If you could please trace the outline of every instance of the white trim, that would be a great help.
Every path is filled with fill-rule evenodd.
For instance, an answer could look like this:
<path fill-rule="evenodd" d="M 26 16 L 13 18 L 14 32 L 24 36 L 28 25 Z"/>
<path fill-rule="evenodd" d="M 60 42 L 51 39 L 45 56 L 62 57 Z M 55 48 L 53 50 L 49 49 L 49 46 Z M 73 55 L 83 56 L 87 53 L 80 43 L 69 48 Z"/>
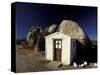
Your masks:
<path fill-rule="evenodd" d="M 56 32 L 54 33 L 53 33 L 45 37 L 46 38 L 50 37 L 56 34 L 62 34 L 62 35 L 70 37 L 69 35 L 65 35 L 65 34 L 60 32 Z"/>

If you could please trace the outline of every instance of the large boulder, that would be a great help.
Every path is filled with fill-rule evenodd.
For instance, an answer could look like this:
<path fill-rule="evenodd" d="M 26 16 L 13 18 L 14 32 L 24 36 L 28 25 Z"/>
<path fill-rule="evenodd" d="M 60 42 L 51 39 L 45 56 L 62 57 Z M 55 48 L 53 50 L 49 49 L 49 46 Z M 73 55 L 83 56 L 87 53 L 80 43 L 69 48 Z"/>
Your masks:
<path fill-rule="evenodd" d="M 56 32 L 57 28 L 57 25 L 53 24 L 48 27 L 44 29 L 43 34 L 44 37 L 49 35 L 55 32 Z"/>
<path fill-rule="evenodd" d="M 87 60 L 88 57 L 86 56 L 90 54 L 87 54 L 92 52 L 90 51 L 92 43 L 91 42 L 88 36 L 87 35 L 77 22 L 70 20 L 63 20 L 59 26 L 57 31 L 65 34 L 70 36 L 72 38 L 76 40 L 77 52 L 77 57 L 76 55 L 77 59 L 76 57 L 75 61 Z"/>
<path fill-rule="evenodd" d="M 34 50 L 38 50 L 38 44 L 40 40 L 42 32 L 43 32 L 42 28 L 37 26 L 35 27 L 34 25 L 30 30 L 27 35 L 26 40 L 28 43 L 28 44 L 30 47 L 36 49 Z"/>
<path fill-rule="evenodd" d="M 34 36 L 33 36 L 32 32 L 28 32 L 26 38 L 27 43 L 28 42 L 29 47 L 32 47 L 33 45 L 34 40 Z"/>
<path fill-rule="evenodd" d="M 71 38 L 75 39 L 80 42 L 83 46 L 86 46 L 88 44 L 89 46 L 90 41 L 87 35 L 80 26 L 79 24 L 74 21 L 70 20 L 63 20 L 59 26 L 58 28 L 58 32 L 64 33 L 65 34 L 71 36 Z"/>
<path fill-rule="evenodd" d="M 54 33 L 56 31 L 57 25 L 53 24 L 50 26 L 49 25 L 48 32 L 50 33 Z"/>

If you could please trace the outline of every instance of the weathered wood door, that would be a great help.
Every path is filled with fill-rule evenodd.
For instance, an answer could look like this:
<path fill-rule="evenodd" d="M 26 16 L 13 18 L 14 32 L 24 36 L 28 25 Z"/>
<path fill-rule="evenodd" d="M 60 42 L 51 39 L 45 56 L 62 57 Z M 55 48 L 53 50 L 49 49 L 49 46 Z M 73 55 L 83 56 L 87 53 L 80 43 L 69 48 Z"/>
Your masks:
<path fill-rule="evenodd" d="M 61 61 L 61 57 L 62 47 L 62 40 L 60 39 L 55 39 L 54 42 L 54 60 L 57 61 Z"/>

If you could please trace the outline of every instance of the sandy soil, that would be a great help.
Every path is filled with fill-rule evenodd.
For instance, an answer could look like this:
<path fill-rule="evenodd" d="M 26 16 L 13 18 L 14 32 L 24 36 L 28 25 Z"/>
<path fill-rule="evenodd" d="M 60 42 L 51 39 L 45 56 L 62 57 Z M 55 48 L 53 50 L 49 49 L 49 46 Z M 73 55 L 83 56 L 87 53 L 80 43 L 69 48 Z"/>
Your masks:
<path fill-rule="evenodd" d="M 34 52 L 34 50 L 30 49 L 25 49 L 20 45 L 16 45 L 16 72 L 30 72 L 41 71 L 56 70 L 60 70 L 64 69 L 62 70 L 71 69 L 82 69 L 80 68 L 74 68 L 74 66 L 70 66 L 64 65 L 62 67 L 58 68 L 55 69 L 54 67 L 50 68 L 49 69 L 46 65 L 50 62 L 49 60 L 45 60 L 45 52 L 43 51 L 38 52 Z M 93 65 L 85 67 L 86 68 L 93 68 Z"/>
<path fill-rule="evenodd" d="M 46 68 L 43 68 L 45 65 L 46 64 L 50 61 L 45 60 L 45 56 L 44 55 L 45 53 L 43 51 L 39 52 L 34 52 L 34 50 L 30 49 L 25 49 L 20 46 L 17 46 L 16 53 L 16 72 L 25 72 L 38 71 L 44 70 Z"/>

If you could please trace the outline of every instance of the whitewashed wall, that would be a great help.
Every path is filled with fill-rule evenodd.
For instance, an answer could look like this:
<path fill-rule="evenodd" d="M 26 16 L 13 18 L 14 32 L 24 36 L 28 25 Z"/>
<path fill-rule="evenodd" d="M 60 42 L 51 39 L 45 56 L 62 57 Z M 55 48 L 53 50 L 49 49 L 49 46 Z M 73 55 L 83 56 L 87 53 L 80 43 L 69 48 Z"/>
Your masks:
<path fill-rule="evenodd" d="M 71 47 L 71 37 L 58 32 L 57 32 L 55 33 L 54 33 L 46 37 L 45 38 L 45 49 L 46 59 L 54 61 L 53 60 L 53 53 L 54 55 L 53 51 L 54 53 L 53 40 L 56 39 L 62 39 L 62 53 L 61 56 L 62 54 L 61 58 L 61 62 L 64 64 L 69 65 L 71 62 L 70 63 L 71 59 L 70 55 L 71 57 L 70 53 L 71 54 L 70 52 L 72 48 Z"/>
<path fill-rule="evenodd" d="M 62 46 L 62 63 L 68 65 L 70 64 L 70 48 L 71 50 L 70 46 L 71 38 L 69 37 L 64 37 L 62 43 L 63 41 Z"/>

